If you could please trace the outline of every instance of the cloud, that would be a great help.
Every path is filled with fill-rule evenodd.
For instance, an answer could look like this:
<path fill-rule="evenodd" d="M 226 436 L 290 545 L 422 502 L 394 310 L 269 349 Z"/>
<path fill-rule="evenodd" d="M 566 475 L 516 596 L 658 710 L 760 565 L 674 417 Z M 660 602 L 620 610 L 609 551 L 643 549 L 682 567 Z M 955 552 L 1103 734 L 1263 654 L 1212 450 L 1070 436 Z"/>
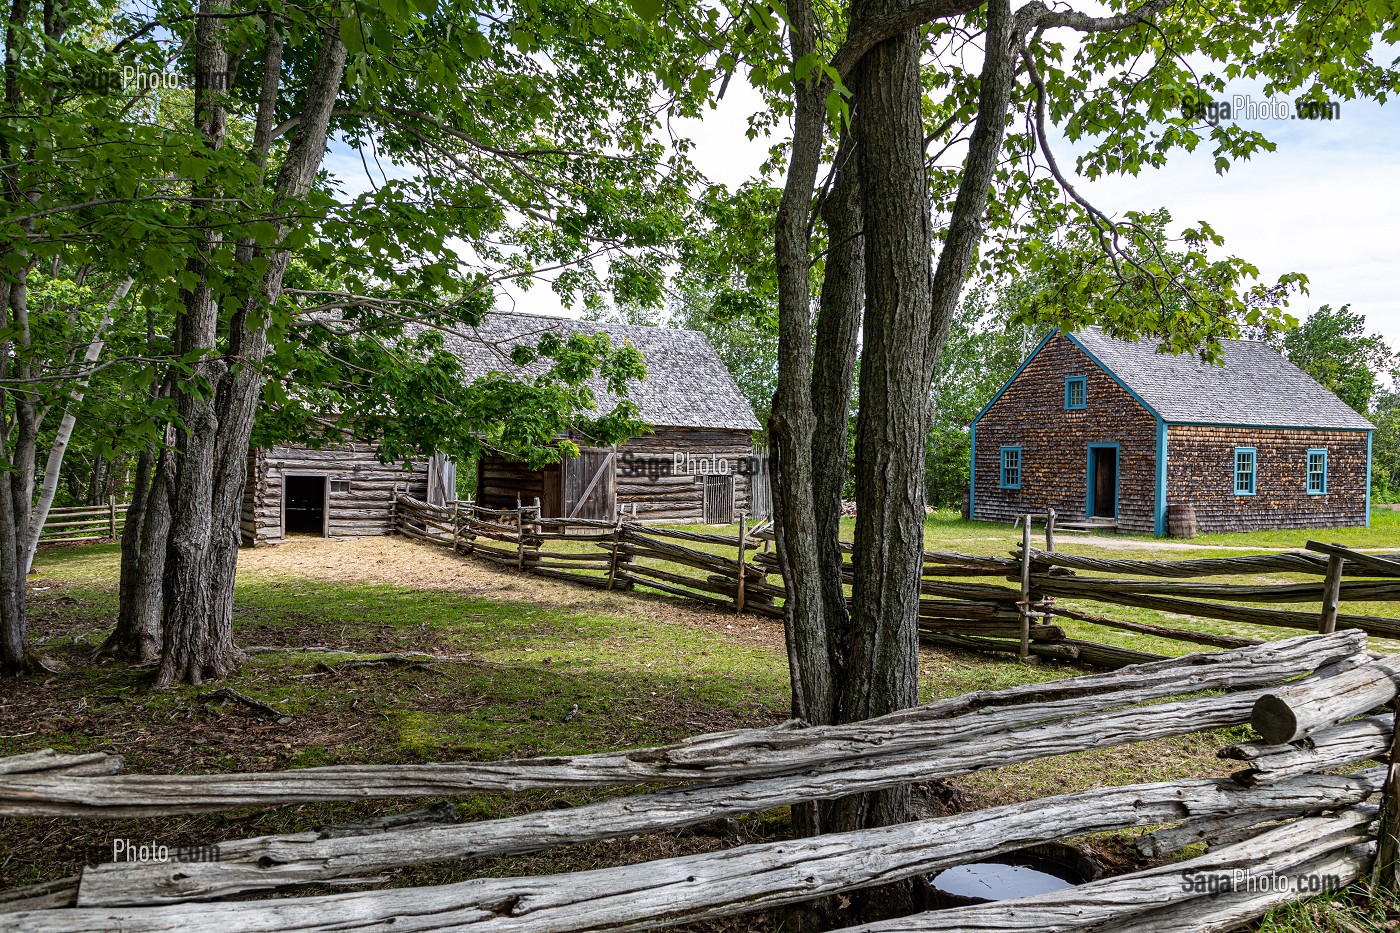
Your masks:
<path fill-rule="evenodd" d="M 1084 183 L 1080 190 L 1098 206 L 1111 212 L 1166 207 L 1180 226 L 1206 220 L 1226 239 L 1227 250 L 1257 265 L 1265 282 L 1292 270 L 1309 276 L 1309 294 L 1293 301 L 1290 311 L 1300 318 L 1319 306 L 1349 304 L 1393 344 L 1400 345 L 1400 296 L 1395 281 L 1400 265 L 1400 182 L 1395 153 L 1400 150 L 1400 124 L 1379 103 L 1342 101 L 1339 119 L 1332 121 L 1292 120 L 1254 124 L 1277 142 L 1277 150 L 1233 166 L 1225 175 L 1216 175 L 1209 146 L 1190 154 L 1176 154 L 1165 168 L 1146 172 L 1138 178 L 1113 178 Z"/>

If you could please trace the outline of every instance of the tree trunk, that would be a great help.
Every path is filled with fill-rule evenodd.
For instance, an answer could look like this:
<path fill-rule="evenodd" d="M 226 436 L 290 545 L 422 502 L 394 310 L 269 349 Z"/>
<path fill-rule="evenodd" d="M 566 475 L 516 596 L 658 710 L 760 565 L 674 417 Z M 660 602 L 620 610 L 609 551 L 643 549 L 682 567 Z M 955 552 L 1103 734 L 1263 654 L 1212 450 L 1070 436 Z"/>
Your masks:
<path fill-rule="evenodd" d="M 847 131 L 838 149 L 833 184 L 820 212 L 826 228 L 828 244 L 816 331 L 811 393 L 815 419 L 812 448 L 814 494 L 813 501 L 817 524 L 817 558 L 821 573 L 824 620 L 829 637 L 843 655 L 849 644 L 849 616 L 842 580 L 843 553 L 840 548 L 842 495 L 847 475 L 847 434 L 865 279 L 860 180 L 853 136 Z"/>
<path fill-rule="evenodd" d="M 198 685 L 213 661 L 232 645 L 212 644 L 207 636 L 208 596 L 208 548 L 213 529 L 212 492 L 214 481 L 214 456 L 218 426 L 214 393 L 199 390 L 198 381 L 216 389 L 227 367 L 214 353 L 218 322 L 219 297 L 213 293 L 206 274 L 223 237 L 204 215 L 207 205 L 199 199 L 191 205 L 191 224 L 204 227 L 198 253 L 186 266 L 199 284 L 184 294 L 184 307 L 176 326 L 175 354 L 195 358 L 193 378 L 181 379 L 176 386 L 177 408 L 181 429 L 176 441 L 177 465 L 164 578 L 161 661 L 153 686 L 162 690 L 179 681 Z M 227 11 L 229 0 L 202 0 L 196 32 L 194 109 L 197 129 L 209 150 L 221 148 L 226 134 L 226 113 L 222 103 L 231 61 L 222 41 L 226 27 L 219 15 Z M 203 185 L 197 192 L 200 199 L 219 195 Z"/>
<path fill-rule="evenodd" d="M 25 614 L 25 577 L 19 573 L 18 563 L 19 549 L 16 532 L 20 521 L 14 514 L 12 496 L 0 494 L 0 675 L 18 675 L 27 669 L 27 638 Z"/>
<path fill-rule="evenodd" d="M 165 589 L 166 609 L 162 662 L 155 685 L 158 690 L 179 680 L 198 685 L 206 676 L 223 677 L 238 656 L 232 637 L 233 591 L 239 541 L 239 520 L 251 431 L 261 391 L 261 364 L 267 350 L 266 317 L 279 299 L 290 253 L 283 247 L 266 254 L 268 264 L 257 292 L 244 298 L 230 328 L 230 353 L 220 364 L 207 418 L 215 430 L 197 438 L 209 448 L 199 448 L 201 473 L 190 473 L 191 489 L 185 489 L 186 461 L 181 462 Z M 297 131 L 277 178 L 273 214 L 278 217 L 290 203 L 307 195 L 323 160 L 332 110 L 344 74 L 346 52 L 335 27 L 326 29 Z M 255 161 L 261 169 L 271 138 L 281 67 L 281 40 L 270 26 L 265 58 L 263 87 L 254 139 Z M 236 250 L 240 265 L 255 257 L 252 241 L 243 241 Z M 196 539 L 203 544 L 195 560 L 190 543 Z M 182 496 L 193 496 L 192 504 L 182 508 Z M 279 236 L 285 231 L 285 221 L 277 221 Z"/>
<path fill-rule="evenodd" d="M 924 499 L 923 469 L 930 377 L 926 363 L 931 313 L 931 229 L 922 126 L 919 35 L 911 31 L 876 45 L 863 58 L 855 91 L 866 266 L 866 293 L 856 442 L 857 514 L 853 559 L 852 634 L 842 697 L 841 720 L 854 722 L 917 704 L 919 586 L 922 572 Z M 910 818 L 907 788 L 844 800 L 838 830 L 901 822 Z"/>
<path fill-rule="evenodd" d="M 0 671 L 8 675 L 20 674 L 31 667 L 28 655 L 26 604 L 27 572 L 22 563 L 23 531 L 28 525 L 36 456 L 38 421 L 34 392 L 22 390 L 10 393 L 14 409 L 14 428 L 10 448 L 1 450 L 10 469 L 0 479 L 0 567 Z M 29 346 L 26 268 L 5 289 L 7 323 L 13 334 L 10 338 L 19 349 L 7 354 L 5 375 L 13 382 L 26 387 L 32 386 L 32 374 L 28 362 L 22 362 L 22 355 Z"/>
<path fill-rule="evenodd" d="M 119 591 L 119 609 L 116 627 L 103 649 L 140 664 L 150 663 L 159 657 L 160 645 L 161 589 L 170 515 L 170 491 L 174 478 L 174 463 L 170 455 L 150 445 L 139 454 L 133 491 L 121 543 L 121 571 Z"/>
<path fill-rule="evenodd" d="M 797 83 L 794 133 L 787 180 L 776 219 L 775 253 L 779 283 L 779 374 L 770 426 L 776 463 L 773 482 L 777 557 L 789 590 L 784 609 L 791 668 L 794 716 L 815 723 L 831 723 L 835 708 L 836 686 L 832 676 L 832 652 L 824 619 L 821 568 L 816 556 L 818 545 L 812 469 L 812 442 L 815 423 L 811 394 L 812 357 L 809 272 L 811 197 L 820 160 L 825 118 L 823 91 L 813 75 Z M 816 25 L 809 0 L 789 4 L 792 59 L 795 64 L 813 51 Z"/>

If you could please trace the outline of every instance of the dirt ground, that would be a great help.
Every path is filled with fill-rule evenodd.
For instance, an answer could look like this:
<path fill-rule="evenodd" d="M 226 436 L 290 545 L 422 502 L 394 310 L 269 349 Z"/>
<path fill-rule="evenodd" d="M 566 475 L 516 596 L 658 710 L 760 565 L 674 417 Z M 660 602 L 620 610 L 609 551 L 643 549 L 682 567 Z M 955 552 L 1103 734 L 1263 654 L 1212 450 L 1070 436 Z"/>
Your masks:
<path fill-rule="evenodd" d="M 342 539 L 294 538 L 277 545 L 244 550 L 240 555 L 240 574 L 293 577 L 331 582 L 356 582 L 465 593 L 480 597 L 525 601 L 557 609 L 606 612 L 705 628 L 770 649 L 785 651 L 782 622 L 745 615 L 731 615 L 662 595 L 627 592 L 610 593 L 497 568 L 482 561 L 464 558 L 442 547 L 387 536 Z"/>

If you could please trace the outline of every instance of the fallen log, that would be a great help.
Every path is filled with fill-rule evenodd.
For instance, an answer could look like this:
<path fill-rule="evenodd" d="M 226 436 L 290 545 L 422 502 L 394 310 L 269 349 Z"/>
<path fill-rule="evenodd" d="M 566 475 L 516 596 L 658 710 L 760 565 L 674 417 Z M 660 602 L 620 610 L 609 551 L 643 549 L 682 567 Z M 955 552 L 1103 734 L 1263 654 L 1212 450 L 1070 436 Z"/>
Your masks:
<path fill-rule="evenodd" d="M 25 911 L 76 907 L 81 875 L 74 875 L 53 881 L 45 882 L 9 890 L 0 890 L 0 929 L 4 926 L 3 915 Z"/>
<path fill-rule="evenodd" d="M 1317 883 L 1326 879 L 1325 887 L 1346 886 L 1361 878 L 1374 858 L 1375 846 L 1370 843 L 1347 848 L 1297 866 L 1290 871 L 1283 887 L 1261 891 L 1256 888 L 1226 891 L 1214 898 L 1200 899 L 1181 906 L 1149 911 L 1130 922 L 1113 925 L 1114 933 L 1224 933 L 1238 930 L 1248 921 L 1257 919 L 1276 907 L 1321 893 Z"/>
<path fill-rule="evenodd" d="M 1283 745 L 1365 713 L 1392 701 L 1400 688 L 1400 656 L 1383 658 L 1330 679 L 1324 689 L 1314 682 L 1302 683 L 1282 688 L 1261 697 L 1251 717 L 1251 724 L 1270 744 Z"/>
<path fill-rule="evenodd" d="M 50 748 L 35 752 L 0 758 L 0 775 L 9 775 L 47 773 L 63 773 L 71 775 L 93 775 L 114 774 L 122 771 L 122 756 L 101 752 L 78 754 L 60 754 Z"/>

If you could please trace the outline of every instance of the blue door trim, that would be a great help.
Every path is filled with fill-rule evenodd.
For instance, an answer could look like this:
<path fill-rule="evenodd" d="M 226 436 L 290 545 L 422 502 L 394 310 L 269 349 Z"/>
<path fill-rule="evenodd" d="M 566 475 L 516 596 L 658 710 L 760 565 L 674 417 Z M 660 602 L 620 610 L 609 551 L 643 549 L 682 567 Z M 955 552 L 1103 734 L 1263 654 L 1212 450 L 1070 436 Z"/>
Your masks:
<path fill-rule="evenodd" d="M 1086 519 L 1094 518 L 1096 475 L 1094 449 L 1112 449 L 1115 453 L 1115 472 L 1114 513 L 1112 517 L 1116 522 L 1119 513 L 1122 466 L 1119 442 L 1092 442 L 1087 444 L 1086 465 Z"/>

